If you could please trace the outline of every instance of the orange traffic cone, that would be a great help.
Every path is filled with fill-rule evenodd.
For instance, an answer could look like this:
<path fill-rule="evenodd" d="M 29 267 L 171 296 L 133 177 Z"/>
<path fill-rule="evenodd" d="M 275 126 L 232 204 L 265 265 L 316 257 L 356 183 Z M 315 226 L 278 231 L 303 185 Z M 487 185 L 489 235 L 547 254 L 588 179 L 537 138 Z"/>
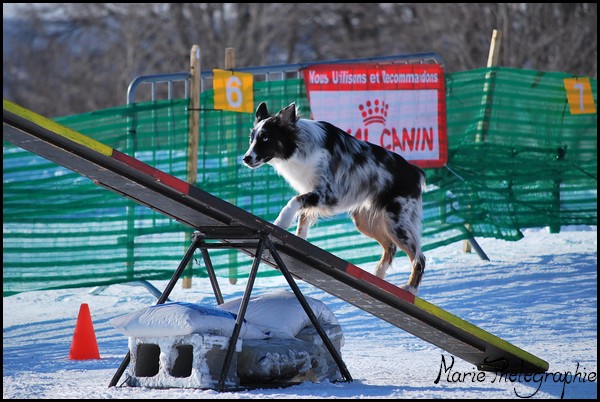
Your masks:
<path fill-rule="evenodd" d="M 75 360 L 100 359 L 99 351 L 94 329 L 88 304 L 82 303 L 80 309 L 69 354 L 69 360 Z"/>

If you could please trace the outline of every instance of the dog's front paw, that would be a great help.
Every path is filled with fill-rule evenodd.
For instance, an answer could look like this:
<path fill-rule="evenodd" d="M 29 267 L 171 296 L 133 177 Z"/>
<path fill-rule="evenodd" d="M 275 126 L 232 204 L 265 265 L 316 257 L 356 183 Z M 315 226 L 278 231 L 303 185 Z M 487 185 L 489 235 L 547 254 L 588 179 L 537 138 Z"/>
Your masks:
<path fill-rule="evenodd" d="M 407 291 L 416 296 L 418 293 L 418 288 L 410 285 L 409 284 L 405 284 L 398 287 L 400 288 Z"/>
<path fill-rule="evenodd" d="M 272 223 L 275 225 L 283 229 L 287 229 L 292 225 L 287 225 L 283 220 L 281 216 L 277 216 L 279 217 Z"/>
<path fill-rule="evenodd" d="M 287 230 L 289 228 L 293 225 L 294 220 L 299 210 L 299 205 L 296 198 L 292 198 L 288 203 L 281 211 L 274 223 L 277 226 Z"/>
<path fill-rule="evenodd" d="M 274 222 L 274 226 L 275 225 L 286 230 L 291 227 L 293 223 L 294 215 L 289 213 L 289 209 L 287 212 L 284 208 L 281 212 L 277 218 Z"/>

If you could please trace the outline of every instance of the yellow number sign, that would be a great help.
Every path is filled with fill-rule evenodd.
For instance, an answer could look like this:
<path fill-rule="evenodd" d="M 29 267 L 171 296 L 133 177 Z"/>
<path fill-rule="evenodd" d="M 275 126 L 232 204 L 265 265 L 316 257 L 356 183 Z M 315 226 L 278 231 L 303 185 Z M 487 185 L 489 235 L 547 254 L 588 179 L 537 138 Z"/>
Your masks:
<path fill-rule="evenodd" d="M 254 112 L 253 91 L 253 75 L 249 73 L 234 72 L 227 70 L 220 70 L 214 69 L 213 74 L 214 104 L 215 109 L 239 112 L 246 112 L 250 113 Z"/>
<path fill-rule="evenodd" d="M 564 79 L 564 83 L 570 108 L 571 114 L 587 114 L 596 113 L 596 109 L 591 88 L 589 77 L 580 77 L 578 78 L 568 78 Z"/>

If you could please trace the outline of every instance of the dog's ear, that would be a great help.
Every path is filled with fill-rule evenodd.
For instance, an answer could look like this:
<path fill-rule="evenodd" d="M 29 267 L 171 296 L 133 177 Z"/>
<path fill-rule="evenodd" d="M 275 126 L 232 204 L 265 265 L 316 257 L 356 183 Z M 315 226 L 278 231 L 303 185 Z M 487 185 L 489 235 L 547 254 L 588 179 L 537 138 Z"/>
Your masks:
<path fill-rule="evenodd" d="M 286 124 L 292 125 L 296 123 L 297 122 L 296 107 L 295 103 L 291 103 L 290 105 L 280 111 L 278 114 L 282 122 Z"/>
<path fill-rule="evenodd" d="M 261 102 L 257 108 L 255 116 L 256 116 L 256 122 L 258 122 L 270 117 L 267 107 L 265 102 Z"/>

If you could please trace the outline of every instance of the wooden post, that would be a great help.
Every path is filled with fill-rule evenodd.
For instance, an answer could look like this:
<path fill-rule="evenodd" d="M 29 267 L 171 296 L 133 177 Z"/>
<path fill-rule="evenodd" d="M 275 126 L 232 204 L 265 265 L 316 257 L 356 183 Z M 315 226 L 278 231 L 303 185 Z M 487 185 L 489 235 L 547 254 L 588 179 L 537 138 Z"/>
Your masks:
<path fill-rule="evenodd" d="M 200 76 L 201 72 L 200 55 L 200 49 L 198 45 L 193 45 L 190 55 L 190 71 L 191 75 L 190 90 L 190 103 L 189 124 L 188 147 L 187 178 L 187 182 L 195 185 L 197 181 L 198 161 L 199 133 L 200 114 L 199 112 L 200 106 L 200 95 L 201 87 Z"/>
<path fill-rule="evenodd" d="M 193 45 L 190 54 L 190 84 L 189 121 L 187 168 L 187 177 L 186 181 L 191 184 L 195 185 L 197 181 L 198 161 L 199 134 L 200 116 L 200 95 L 201 89 L 200 74 L 201 76 L 200 47 L 197 45 Z M 192 276 L 191 270 L 193 265 L 192 260 L 186 269 L 183 276 L 182 288 L 191 288 Z M 186 242 L 186 249 L 191 241 L 191 232 L 187 231 L 185 236 Z"/>
<path fill-rule="evenodd" d="M 224 68 L 227 69 L 234 69 L 235 67 L 235 48 L 229 47 L 225 49 L 225 63 Z"/>
<path fill-rule="evenodd" d="M 492 35 L 489 54 L 488 58 L 487 67 L 492 67 L 497 66 L 499 56 L 499 52 L 501 39 L 501 31 L 494 29 Z"/>
<path fill-rule="evenodd" d="M 492 97 L 491 92 L 493 91 L 495 84 L 495 71 L 491 71 L 486 74 L 486 81 L 484 85 L 482 102 L 483 112 L 483 117 L 479 120 L 477 128 L 476 142 L 485 142 L 489 123 L 489 116 L 491 107 Z M 488 58 L 487 66 L 488 68 L 497 66 L 501 39 L 501 32 L 497 30 L 493 30 Z"/>
<path fill-rule="evenodd" d="M 236 250 L 229 250 L 229 281 L 232 285 L 237 283 L 237 273 L 238 275 L 237 266 L 238 262 Z M 235 68 L 235 48 L 231 47 L 225 48 L 225 52 L 224 69 L 229 69 L 231 70 Z M 235 139 L 235 133 L 232 129 L 225 132 L 225 144 L 236 144 Z M 230 166 L 232 159 L 234 164 L 236 163 L 236 158 L 227 158 L 228 164 Z M 228 201 L 235 204 L 235 200 L 232 196 Z"/>
<path fill-rule="evenodd" d="M 489 123 L 489 117 L 491 101 L 491 97 L 490 92 L 493 91 L 495 74 L 489 71 L 486 75 L 486 81 L 484 85 L 484 93 L 482 103 L 484 109 L 482 118 L 478 122 L 475 141 L 477 143 L 485 142 Z M 501 39 L 501 31 L 494 29 L 492 35 L 487 64 L 488 68 L 497 66 Z M 463 252 L 470 253 L 472 249 L 471 246 L 471 240 L 463 240 Z M 467 223 L 465 226 L 468 231 L 471 232 L 472 228 L 471 224 Z"/>

